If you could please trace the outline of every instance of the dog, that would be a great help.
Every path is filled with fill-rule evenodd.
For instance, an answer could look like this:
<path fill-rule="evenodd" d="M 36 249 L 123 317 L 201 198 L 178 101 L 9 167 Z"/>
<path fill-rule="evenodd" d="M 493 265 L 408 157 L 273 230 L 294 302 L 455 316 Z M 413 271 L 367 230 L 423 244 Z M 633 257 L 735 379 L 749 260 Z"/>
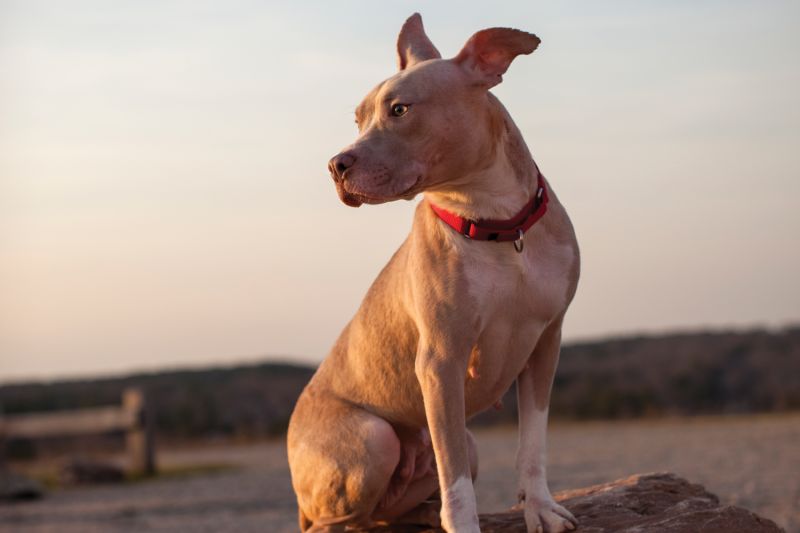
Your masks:
<path fill-rule="evenodd" d="M 516 379 L 519 411 L 519 445 L 517 459 L 520 499 L 528 532 L 575 530 L 577 519 L 551 497 L 545 477 L 545 440 L 549 399 L 558 359 L 564 315 L 576 291 L 579 274 L 579 254 L 575 234 L 567 214 L 536 165 L 517 127 L 499 100 L 490 93 L 517 55 L 531 54 L 541 42 L 535 35 L 510 28 L 489 28 L 475 33 L 454 58 L 444 59 L 426 35 L 420 15 L 415 13 L 403 25 L 397 41 L 399 72 L 374 87 L 355 110 L 359 138 L 329 161 L 329 170 L 342 203 L 354 207 L 425 195 L 416 208 L 411 232 L 371 286 L 360 307 L 298 399 L 288 428 L 288 456 L 302 531 L 336 531 L 385 523 L 411 523 L 442 527 L 450 533 L 480 531 L 473 482 L 478 471 L 475 443 L 465 424 L 468 418 L 496 403 Z"/>

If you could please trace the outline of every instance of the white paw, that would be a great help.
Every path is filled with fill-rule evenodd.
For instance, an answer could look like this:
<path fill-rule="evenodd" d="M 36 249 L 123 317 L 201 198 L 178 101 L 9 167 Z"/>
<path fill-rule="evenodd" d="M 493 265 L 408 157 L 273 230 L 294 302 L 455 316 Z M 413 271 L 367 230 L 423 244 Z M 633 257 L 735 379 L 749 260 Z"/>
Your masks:
<path fill-rule="evenodd" d="M 524 502 L 524 515 L 528 533 L 561 533 L 575 530 L 578 524 L 574 516 L 566 508 L 556 503 L 551 497 L 546 499 L 531 499 Z"/>
<path fill-rule="evenodd" d="M 471 517 L 467 516 L 459 517 L 455 519 L 448 519 L 443 513 L 441 527 L 448 533 L 480 533 L 479 520 L 478 522 L 477 514 Z"/>
<path fill-rule="evenodd" d="M 450 526 L 445 527 L 443 524 L 443 529 L 448 533 L 481 533 L 478 524 L 468 524 L 470 525 Z"/>
<path fill-rule="evenodd" d="M 442 492 L 442 503 L 441 514 L 442 528 L 448 533 L 480 533 L 478 517 L 474 491 L 471 478 L 466 477 L 460 477 Z"/>

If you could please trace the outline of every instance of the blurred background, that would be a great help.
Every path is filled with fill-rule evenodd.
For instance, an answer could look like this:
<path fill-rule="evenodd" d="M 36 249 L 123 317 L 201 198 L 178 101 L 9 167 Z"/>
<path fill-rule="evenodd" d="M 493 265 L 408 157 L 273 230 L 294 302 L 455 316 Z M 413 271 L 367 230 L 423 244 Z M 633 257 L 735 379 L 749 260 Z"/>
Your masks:
<path fill-rule="evenodd" d="M 353 110 L 370 88 L 396 71 L 395 38 L 405 18 L 420 10 L 429 35 L 445 57 L 454 56 L 472 33 L 488 26 L 512 26 L 536 33 L 543 43 L 533 55 L 518 58 L 495 91 L 514 117 L 539 165 L 571 215 L 582 248 L 582 281 L 565 326 L 565 343 L 551 410 L 551 485 L 569 489 L 648 470 L 672 470 L 795 531 L 800 531 L 800 414 L 800 260 L 798 195 L 800 191 L 800 50 L 796 42 L 800 5 L 793 1 L 613 2 L 463 2 L 456 6 L 418 2 L 0 1 L 0 401 L 7 496 L 46 494 L 34 504 L 0 505 L 0 524 L 42 531 L 50 527 L 209 530 L 241 528 L 291 530 L 296 516 L 281 439 L 295 398 L 357 308 L 370 283 L 408 233 L 415 201 L 351 209 L 339 202 L 326 169 L 327 160 L 356 137 Z M 512 389 L 503 408 L 473 421 L 488 468 L 477 485 L 483 511 L 502 509 L 514 502 L 513 466 L 515 405 Z"/>

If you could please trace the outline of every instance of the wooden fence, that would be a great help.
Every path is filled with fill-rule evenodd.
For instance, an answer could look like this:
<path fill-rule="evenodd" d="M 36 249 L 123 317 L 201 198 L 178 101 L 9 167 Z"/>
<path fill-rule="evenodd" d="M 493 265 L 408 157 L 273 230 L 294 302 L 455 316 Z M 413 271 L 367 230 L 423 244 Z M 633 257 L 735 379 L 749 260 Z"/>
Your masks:
<path fill-rule="evenodd" d="M 137 474 L 150 475 L 156 473 L 155 449 L 151 411 L 146 404 L 144 395 L 140 389 L 130 388 L 123 392 L 121 406 L 109 406 L 69 411 L 0 416 L 0 440 L 11 438 L 31 438 L 62 437 L 98 434 L 119 431 L 125 431 L 129 472 Z"/>

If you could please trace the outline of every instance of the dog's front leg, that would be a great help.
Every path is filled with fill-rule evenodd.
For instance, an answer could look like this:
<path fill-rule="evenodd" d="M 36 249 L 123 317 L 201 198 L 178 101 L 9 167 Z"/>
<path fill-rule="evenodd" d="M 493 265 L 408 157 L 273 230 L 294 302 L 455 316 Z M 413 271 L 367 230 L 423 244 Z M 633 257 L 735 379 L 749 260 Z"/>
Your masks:
<path fill-rule="evenodd" d="M 547 484 L 546 469 L 546 434 L 549 402 L 553 379 L 559 358 L 562 320 L 560 319 L 550 325 L 542 335 L 529 361 L 517 379 L 517 386 L 519 417 L 519 446 L 517 460 L 520 496 L 523 505 L 526 524 L 529 533 L 545 531 L 549 533 L 559 533 L 576 528 L 577 521 L 569 511 L 555 502 L 551 495 Z"/>
<path fill-rule="evenodd" d="M 416 359 L 415 370 L 421 387 L 427 421 L 435 455 L 442 501 L 441 517 L 442 527 L 449 533 L 476 533 L 480 531 L 470 468 L 465 420 L 464 384 L 470 348 L 462 346 L 456 347 L 442 343 L 434 344 L 421 339 Z"/>

